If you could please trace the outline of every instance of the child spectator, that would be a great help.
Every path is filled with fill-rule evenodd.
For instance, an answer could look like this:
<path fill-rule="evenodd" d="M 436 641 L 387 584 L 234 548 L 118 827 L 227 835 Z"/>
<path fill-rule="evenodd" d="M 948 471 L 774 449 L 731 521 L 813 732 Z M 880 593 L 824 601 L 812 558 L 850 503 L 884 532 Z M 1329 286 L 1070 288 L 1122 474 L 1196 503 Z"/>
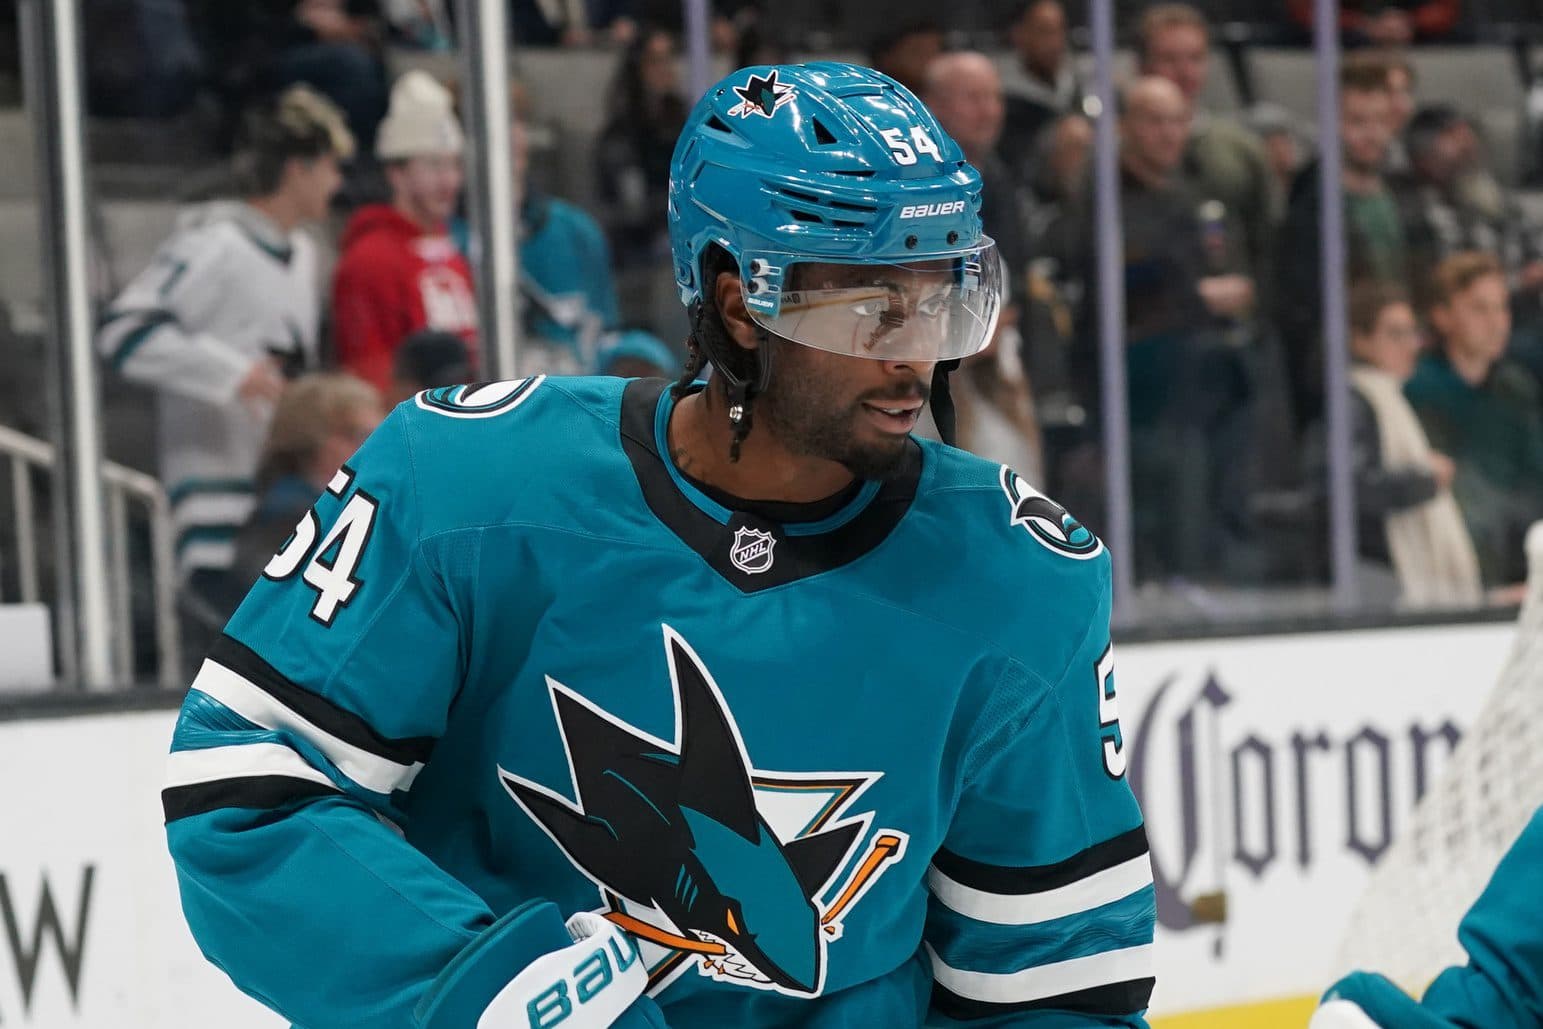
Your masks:
<path fill-rule="evenodd" d="M 1395 580 L 1396 595 L 1403 606 L 1421 608 L 1474 606 L 1482 599 L 1478 559 L 1459 508 L 1450 491 L 1456 468 L 1451 458 L 1433 449 L 1402 389 L 1415 371 L 1422 344 L 1420 329 L 1406 293 L 1397 286 L 1371 281 L 1355 284 L 1350 297 L 1352 447 L 1361 556 L 1367 567 L 1362 579 L 1362 594 L 1375 595 L 1377 579 Z"/>
<path fill-rule="evenodd" d="M 288 387 L 276 408 L 273 423 L 264 444 L 258 474 L 259 500 L 237 537 L 236 556 L 231 572 L 242 597 L 334 475 L 386 416 L 378 395 L 369 385 L 347 374 L 322 373 L 303 376 Z"/>

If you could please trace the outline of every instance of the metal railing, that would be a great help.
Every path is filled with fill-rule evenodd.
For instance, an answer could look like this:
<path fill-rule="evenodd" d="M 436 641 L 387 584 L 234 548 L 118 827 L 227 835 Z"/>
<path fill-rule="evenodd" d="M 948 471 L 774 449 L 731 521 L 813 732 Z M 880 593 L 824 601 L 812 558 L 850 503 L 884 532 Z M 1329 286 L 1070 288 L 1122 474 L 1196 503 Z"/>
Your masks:
<path fill-rule="evenodd" d="M 133 596 L 129 542 L 130 535 L 129 512 L 131 500 L 140 503 L 148 516 L 153 580 L 153 600 L 158 684 L 171 689 L 181 685 L 173 532 L 169 504 L 163 486 L 153 476 L 106 461 L 101 468 L 107 506 L 109 587 L 109 605 L 112 615 L 112 654 L 116 673 L 122 682 L 131 679 L 134 667 Z M 9 461 L 17 553 L 19 599 L 25 603 L 39 603 L 42 598 L 32 468 L 53 471 L 57 455 L 53 445 L 0 425 L 0 455 Z"/>

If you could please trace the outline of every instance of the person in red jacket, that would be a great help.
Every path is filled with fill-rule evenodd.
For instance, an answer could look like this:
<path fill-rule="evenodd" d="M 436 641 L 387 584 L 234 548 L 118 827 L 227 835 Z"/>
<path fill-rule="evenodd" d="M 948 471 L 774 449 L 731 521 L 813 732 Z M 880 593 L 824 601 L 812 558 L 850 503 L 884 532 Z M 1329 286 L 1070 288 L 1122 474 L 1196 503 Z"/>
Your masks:
<path fill-rule="evenodd" d="M 446 231 L 461 192 L 463 136 L 448 91 L 425 72 L 412 70 L 399 78 L 393 88 L 388 113 L 378 132 L 375 153 L 382 163 L 391 191 L 391 203 L 362 206 L 351 218 L 343 234 L 332 299 L 337 357 L 343 368 L 387 393 L 390 389 L 394 353 L 404 338 L 420 329 L 451 332 L 467 341 L 473 369 L 477 368 L 477 313 L 471 268 Z"/>

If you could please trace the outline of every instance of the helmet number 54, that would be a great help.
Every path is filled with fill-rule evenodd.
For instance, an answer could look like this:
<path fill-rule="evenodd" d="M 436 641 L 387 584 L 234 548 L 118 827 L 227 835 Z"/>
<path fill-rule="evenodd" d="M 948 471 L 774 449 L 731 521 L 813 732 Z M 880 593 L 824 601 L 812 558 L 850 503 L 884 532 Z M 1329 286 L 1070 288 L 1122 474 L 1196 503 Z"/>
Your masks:
<path fill-rule="evenodd" d="M 881 133 L 891 149 L 891 153 L 897 164 L 904 165 L 913 165 L 917 163 L 919 154 L 925 154 L 937 161 L 942 161 L 941 151 L 921 126 L 912 126 L 908 142 L 904 129 L 897 128 L 882 129 Z"/>

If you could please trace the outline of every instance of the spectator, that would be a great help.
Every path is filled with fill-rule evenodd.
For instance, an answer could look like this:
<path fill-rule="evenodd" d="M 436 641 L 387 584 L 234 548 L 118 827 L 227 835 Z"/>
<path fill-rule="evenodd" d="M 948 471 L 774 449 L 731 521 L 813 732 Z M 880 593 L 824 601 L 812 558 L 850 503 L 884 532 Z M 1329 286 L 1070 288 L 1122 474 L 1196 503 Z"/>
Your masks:
<path fill-rule="evenodd" d="M 1028 476 L 1042 465 L 1028 382 L 1024 373 L 1023 341 L 1017 327 L 1028 267 L 1023 208 L 1017 187 L 998 153 L 1004 118 L 1002 84 L 993 60 L 977 52 L 951 52 L 938 57 L 927 67 L 925 102 L 982 176 L 982 218 L 986 233 L 994 239 L 1011 283 L 992 348 L 964 366 L 958 405 L 958 436 L 962 447 L 1012 465 Z"/>
<path fill-rule="evenodd" d="M 239 3 L 205 0 L 199 6 L 210 47 L 210 66 L 215 72 L 217 86 L 227 97 L 232 107 L 240 109 L 257 98 L 295 83 L 306 83 L 330 98 L 342 110 L 363 154 L 373 153 L 376 132 L 386 109 L 386 72 L 383 58 L 381 9 L 377 0 L 245 0 Z"/>
<path fill-rule="evenodd" d="M 262 453 L 258 473 L 259 499 L 236 539 L 236 557 L 230 573 L 239 601 L 339 469 L 386 416 L 378 394 L 371 386 L 349 375 L 337 373 L 306 374 L 289 385 L 279 401 Z"/>
<path fill-rule="evenodd" d="M 1295 177 L 1303 165 L 1306 143 L 1301 129 L 1294 118 L 1285 108 L 1273 103 L 1261 103 L 1253 106 L 1247 113 L 1246 126 L 1262 141 L 1272 176 L 1272 200 L 1271 221 L 1278 223 L 1285 215 L 1285 201 Z"/>
<path fill-rule="evenodd" d="M 622 266 L 658 264 L 669 252 L 665 218 L 670 159 L 687 111 L 680 80 L 679 57 L 674 36 L 661 28 L 641 31 L 623 57 L 608 95 L 608 117 L 598 143 L 599 194 L 608 209 L 607 217 L 617 261 Z"/>
<path fill-rule="evenodd" d="M 1390 49 L 1376 53 L 1385 65 L 1389 90 L 1392 98 L 1393 136 L 1400 144 L 1396 151 L 1392 171 L 1399 174 L 1407 169 L 1406 155 L 1402 151 L 1402 139 L 1416 108 L 1415 90 L 1417 82 L 1414 66 L 1404 52 Z"/>
<path fill-rule="evenodd" d="M 1031 252 L 1037 251 L 1037 240 L 1051 221 L 1067 206 L 1078 203 L 1087 184 L 1094 143 L 1094 126 L 1088 118 L 1078 113 L 1069 113 L 1058 118 L 1040 135 L 1029 163 L 1033 170 L 1029 184 L 1030 210 L 1028 246 Z"/>
<path fill-rule="evenodd" d="M 1088 181 L 1094 130 L 1091 122 L 1082 114 L 1070 113 L 1060 117 L 1039 136 L 1032 160 L 1034 172 L 1026 237 L 1030 260 L 1020 306 L 1025 372 L 1033 390 L 1036 414 L 1047 435 L 1046 449 L 1055 449 L 1048 437 L 1055 426 L 1079 425 L 1082 409 L 1077 401 L 1071 366 L 1076 329 L 1074 315 L 1081 285 L 1073 276 L 1082 269 L 1063 267 L 1054 243 L 1046 244 L 1056 225 L 1068 223 L 1072 212 L 1079 210 Z"/>
<path fill-rule="evenodd" d="M 341 180 L 339 162 L 349 156 L 353 144 L 340 113 L 329 101 L 305 87 L 293 87 L 268 106 L 249 112 L 234 167 L 244 200 L 212 203 L 186 212 L 178 230 L 107 308 L 96 344 L 115 370 L 158 391 L 160 473 L 171 497 L 180 569 L 191 591 L 215 590 L 234 558 L 234 535 L 252 507 L 259 447 L 287 376 L 315 363 L 320 306 L 316 288 L 317 258 L 313 242 L 299 227 L 323 219 Z"/>
<path fill-rule="evenodd" d="M 522 46 L 588 46 L 594 41 L 590 28 L 586 0 L 512 0 L 510 7 L 510 20 L 513 38 Z"/>
<path fill-rule="evenodd" d="M 590 23 L 596 30 L 604 30 L 613 44 L 621 48 L 631 45 L 645 26 L 664 29 L 679 38 L 684 30 L 684 5 L 677 0 L 586 0 Z M 712 52 L 725 57 L 733 57 L 744 45 L 744 34 L 755 31 L 763 13 L 763 0 L 713 0 L 708 5 L 710 17 L 708 32 Z M 740 61 L 734 66 L 741 67 L 751 64 L 776 62 Z"/>
<path fill-rule="evenodd" d="M 1145 10 L 1139 22 L 1136 41 L 1140 74 L 1166 78 L 1179 88 L 1187 104 L 1191 125 L 1183 167 L 1201 195 L 1225 205 L 1225 218 L 1234 219 L 1242 229 L 1248 270 L 1258 281 L 1267 281 L 1273 249 L 1272 214 L 1276 202 L 1272 197 L 1273 176 L 1261 142 L 1238 122 L 1206 112 L 1199 102 L 1209 74 L 1210 39 L 1208 25 L 1199 10 L 1185 3 L 1159 3 Z"/>
<path fill-rule="evenodd" d="M 1383 167 L 1384 174 L 1394 188 L 1409 173 L 1409 162 L 1404 143 L 1404 134 L 1415 109 L 1414 89 L 1416 80 L 1413 65 L 1401 50 L 1393 48 L 1378 48 L 1350 52 L 1342 61 L 1342 73 L 1357 78 L 1383 77 L 1391 98 L 1389 130 L 1391 137 Z"/>
<path fill-rule="evenodd" d="M 1121 194 L 1133 487 L 1136 497 L 1139 572 L 1143 578 L 1232 575 L 1247 531 L 1246 494 L 1251 485 L 1252 393 L 1240 348 L 1222 342 L 1221 329 L 1252 314 L 1254 283 L 1241 273 L 1240 232 L 1193 194 L 1182 175 L 1190 112 L 1182 92 L 1168 79 L 1147 75 L 1127 84 L 1121 95 L 1120 136 Z M 1086 409 L 1097 406 L 1096 296 L 1093 289 L 1092 201 L 1086 199 L 1046 234 L 1046 249 L 1070 274 L 1080 276 L 1082 299 L 1074 371 Z"/>
<path fill-rule="evenodd" d="M 454 36 L 446 0 L 392 0 L 384 6 L 383 12 L 394 41 L 405 47 L 421 51 L 446 52 L 454 48 Z"/>
<path fill-rule="evenodd" d="M 1410 173 L 1396 184 L 1413 281 L 1427 286 L 1435 267 L 1445 258 L 1462 251 L 1491 252 L 1501 260 L 1513 293 L 1513 314 L 1536 327 L 1543 286 L 1543 235 L 1499 183 L 1486 164 L 1484 150 L 1470 122 L 1452 106 L 1434 105 L 1422 108 L 1410 122 L 1406 137 Z"/>
<path fill-rule="evenodd" d="M 1450 492 L 1456 468 L 1451 458 L 1433 449 L 1403 391 L 1415 368 L 1423 345 L 1419 325 L 1406 293 L 1397 286 L 1373 281 L 1355 284 L 1349 295 L 1352 451 L 1362 567 L 1361 586 L 1363 598 L 1397 600 L 1402 606 L 1416 608 L 1476 606 L 1482 599 L 1478 559 L 1458 505 Z M 1321 442 L 1308 451 L 1321 456 Z M 1324 482 L 1321 473 L 1309 476 L 1314 482 Z"/>
<path fill-rule="evenodd" d="M 182 114 L 197 100 L 198 87 L 206 72 L 203 54 L 195 40 L 185 0 L 89 0 L 81 5 L 81 37 L 85 50 L 85 81 L 89 114 L 94 116 L 161 118 Z M 6 41 L 14 48 L 15 38 Z"/>
<path fill-rule="evenodd" d="M 422 330 L 408 336 L 396 350 L 393 362 L 391 391 L 387 396 L 387 405 L 392 407 L 427 389 L 471 382 L 474 378 L 465 341 L 455 334 L 436 330 Z"/>
<path fill-rule="evenodd" d="M 869 65 L 876 70 L 893 78 L 919 96 L 925 93 L 927 71 L 933 60 L 943 52 L 944 34 L 941 25 L 930 19 L 893 21 L 874 38 L 870 46 Z"/>
<path fill-rule="evenodd" d="M 1525 581 L 1526 569 L 1522 540 L 1529 525 L 1543 516 L 1543 415 L 1539 408 L 1539 383 L 1527 370 L 1505 356 L 1510 325 L 1506 280 L 1500 263 L 1489 254 L 1461 253 L 1445 259 L 1436 269 L 1429 318 L 1437 333 L 1438 348 L 1424 357 L 1404 390 L 1434 447 L 1457 462 L 1453 489 L 1475 545 L 1485 585 L 1508 588 Z"/>
<path fill-rule="evenodd" d="M 1027 267 L 1027 251 L 1024 236 L 1024 212 L 1019 192 L 997 149 L 1004 125 L 1004 107 L 1001 81 L 994 62 L 982 53 L 963 51 L 940 55 L 927 67 L 923 99 L 946 131 L 958 142 L 967 159 L 982 176 L 982 219 L 986 232 L 995 242 L 1011 276 L 1020 276 Z"/>
<path fill-rule="evenodd" d="M 1340 134 L 1343 157 L 1341 185 L 1347 253 L 1347 274 L 1351 280 L 1369 279 L 1407 287 L 1406 249 L 1397 205 L 1383 174 L 1391 134 L 1392 100 L 1384 72 L 1365 65 L 1347 64 L 1340 72 Z M 1292 188 L 1281 236 L 1277 272 L 1280 285 L 1278 322 L 1286 342 L 1297 424 L 1304 427 L 1317 421 L 1322 415 L 1323 375 L 1321 335 L 1321 253 L 1319 223 L 1321 204 L 1318 165 L 1314 160 L 1300 171 Z"/>
<path fill-rule="evenodd" d="M 1345 46 L 1405 46 L 1413 42 L 1427 42 L 1447 38 L 1457 25 L 1461 7 L 1460 0 L 1340 0 L 1339 26 Z M 1313 0 L 1287 0 L 1287 8 L 1292 18 L 1300 28 L 1310 33 L 1315 22 Z"/>
<path fill-rule="evenodd" d="M 658 377 L 674 379 L 682 362 L 658 337 L 640 330 L 628 330 L 605 337 L 599 353 L 598 374 L 625 378 L 647 378 Z"/>
<path fill-rule="evenodd" d="M 1083 92 L 1068 45 L 1066 15 L 1061 0 L 1026 0 L 1010 26 L 1009 37 L 1019 60 L 1015 72 L 1005 82 L 1006 106 L 1001 152 L 1016 180 L 1026 182 L 1035 169 L 1030 159 L 1041 132 L 1057 119 L 1080 108 Z"/>
<path fill-rule="evenodd" d="M 531 139 L 526 93 L 518 81 L 511 88 L 511 150 L 516 193 L 521 199 L 519 258 L 524 337 L 518 354 L 516 374 L 594 374 L 602 334 L 619 324 L 619 310 L 610 249 L 597 222 L 578 206 L 550 195 L 533 185 L 529 171 Z M 462 249 L 470 253 L 476 245 L 465 220 L 458 218 L 452 220 L 452 232 Z"/>
<path fill-rule="evenodd" d="M 1189 128 L 1189 109 L 1182 94 L 1168 79 L 1147 75 L 1128 84 L 1121 93 L 1120 138 L 1121 203 L 1126 267 L 1172 265 L 1175 272 L 1160 277 L 1176 291 L 1169 309 L 1191 329 L 1212 328 L 1249 316 L 1255 305 L 1254 281 L 1245 274 L 1240 231 L 1219 207 L 1202 200 L 1183 177 L 1182 168 Z M 1047 231 L 1044 250 L 1068 272 L 1091 282 L 1091 200 L 1085 195 L 1081 203 Z"/>
<path fill-rule="evenodd" d="M 391 107 L 377 139 L 376 154 L 384 166 L 391 193 L 390 203 L 362 206 L 351 218 L 342 237 L 342 251 L 333 282 L 333 314 L 338 358 L 343 367 L 385 393 L 389 390 L 394 350 L 407 335 L 425 327 L 455 332 L 475 348 L 477 311 L 470 266 L 447 233 L 449 219 L 456 209 L 462 185 L 462 133 L 452 111 L 449 93 L 423 71 L 409 71 L 393 87 Z M 474 348 L 471 364 L 479 364 Z"/>

